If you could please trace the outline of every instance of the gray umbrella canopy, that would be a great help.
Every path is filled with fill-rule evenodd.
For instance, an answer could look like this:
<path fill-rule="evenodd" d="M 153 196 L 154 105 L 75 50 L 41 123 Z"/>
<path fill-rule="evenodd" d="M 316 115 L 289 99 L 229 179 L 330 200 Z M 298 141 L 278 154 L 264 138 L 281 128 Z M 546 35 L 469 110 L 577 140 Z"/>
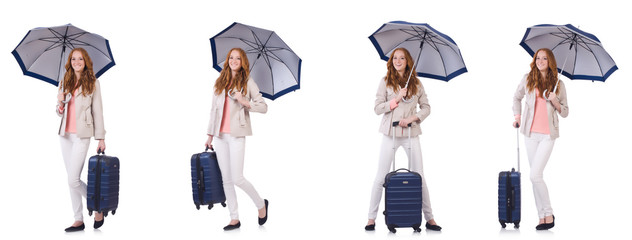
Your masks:
<path fill-rule="evenodd" d="M 210 39 L 212 50 L 213 62 L 213 66 L 217 71 L 221 71 L 229 51 L 233 48 L 241 48 L 246 52 L 250 65 L 250 74 L 256 83 L 264 97 L 273 100 L 289 92 L 296 90 L 300 88 L 300 72 L 302 60 L 289 47 L 275 32 L 238 23 L 235 22 L 221 32 Z"/>
<path fill-rule="evenodd" d="M 39 79 L 57 86 L 63 78 L 65 71 L 64 67 L 68 58 L 69 53 L 75 48 L 84 48 L 88 53 L 93 62 L 93 69 L 97 78 L 101 75 L 115 64 L 110 48 L 108 40 L 96 34 L 90 33 L 69 24 L 61 26 L 37 28 L 30 30 L 18 45 L 12 52 L 25 75 Z"/>
<path fill-rule="evenodd" d="M 377 31 L 372 34 L 369 38 L 383 60 L 387 61 L 391 53 L 396 49 L 401 47 L 407 49 L 412 56 L 415 63 L 415 70 L 419 76 L 448 81 L 461 74 L 467 72 L 464 62 L 457 44 L 448 36 L 436 30 L 427 24 L 412 23 L 401 21 L 394 21 L 382 25 Z"/>
<path fill-rule="evenodd" d="M 532 57 L 538 49 L 547 48 L 553 51 L 558 65 L 558 71 L 570 79 L 579 79 L 605 81 L 612 73 L 618 69 L 614 61 L 605 50 L 597 37 L 592 34 L 583 31 L 569 24 L 565 25 L 556 25 L 545 24 L 533 26 L 528 28 L 520 44 Z"/>

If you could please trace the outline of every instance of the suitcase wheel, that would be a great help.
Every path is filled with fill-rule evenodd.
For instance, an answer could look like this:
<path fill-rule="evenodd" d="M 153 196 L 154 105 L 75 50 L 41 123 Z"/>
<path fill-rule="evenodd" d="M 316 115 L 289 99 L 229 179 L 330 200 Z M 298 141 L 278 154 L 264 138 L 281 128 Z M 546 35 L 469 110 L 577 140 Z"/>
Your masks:
<path fill-rule="evenodd" d="M 520 227 L 519 222 L 514 222 L 514 228 L 518 229 Z"/>
<path fill-rule="evenodd" d="M 198 211 L 200 209 L 200 205 L 199 204 L 195 204 Z"/>
<path fill-rule="evenodd" d="M 116 210 L 112 210 L 112 214 L 113 216 L 116 212 Z"/>
<path fill-rule="evenodd" d="M 224 202 L 223 202 L 220 204 L 224 207 L 226 207 L 226 203 Z"/>
<path fill-rule="evenodd" d="M 394 226 L 393 225 L 389 225 L 387 226 L 390 232 L 392 233 L 396 233 L 396 230 Z"/>
<path fill-rule="evenodd" d="M 209 204 L 208 209 L 211 210 L 213 208 L 213 204 Z"/>
<path fill-rule="evenodd" d="M 503 221 L 499 221 L 503 229 L 504 228 L 506 227 L 506 223 Z"/>
<path fill-rule="evenodd" d="M 414 231 L 417 232 L 421 232 L 421 229 L 418 227 L 413 227 Z"/>
<path fill-rule="evenodd" d="M 89 211 L 89 216 L 92 216 L 92 210 Z"/>
<path fill-rule="evenodd" d="M 108 211 L 106 211 L 103 213 L 104 217 L 107 217 L 108 215 Z"/>

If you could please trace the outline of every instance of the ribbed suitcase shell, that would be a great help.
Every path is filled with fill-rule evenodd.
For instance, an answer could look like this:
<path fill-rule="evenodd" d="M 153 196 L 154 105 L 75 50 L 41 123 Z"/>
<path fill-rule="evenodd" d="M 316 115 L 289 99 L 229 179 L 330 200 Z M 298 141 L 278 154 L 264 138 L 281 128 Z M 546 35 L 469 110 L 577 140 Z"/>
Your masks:
<path fill-rule="evenodd" d="M 200 209 L 200 205 L 209 205 L 208 209 L 212 208 L 213 204 L 220 203 L 225 207 L 225 203 L 226 199 L 223 187 L 222 177 L 215 152 L 206 152 L 194 154 L 191 159 L 191 173 L 192 183 L 193 201 L 197 208 Z"/>
<path fill-rule="evenodd" d="M 499 221 L 502 227 L 505 228 L 507 223 L 513 223 L 515 228 L 519 228 L 519 225 L 521 217 L 521 200 L 520 173 L 512 169 L 512 171 L 504 171 L 499 173 L 498 190 L 498 211 Z"/>
<path fill-rule="evenodd" d="M 90 157 L 88 167 L 87 201 L 87 206 L 90 216 L 93 211 L 99 212 L 103 212 L 105 217 L 108 215 L 108 211 L 112 211 L 114 215 L 118 206 L 119 198 L 120 163 L 119 159 L 116 157 L 100 154 Z"/>
<path fill-rule="evenodd" d="M 422 180 L 420 174 L 405 169 L 399 169 L 389 173 L 386 176 L 384 185 L 385 189 L 385 210 L 384 212 L 387 226 L 391 232 L 395 233 L 395 228 L 411 227 L 419 233 L 422 220 L 421 212 L 422 210 Z M 404 173 L 399 171 L 404 170 Z"/>

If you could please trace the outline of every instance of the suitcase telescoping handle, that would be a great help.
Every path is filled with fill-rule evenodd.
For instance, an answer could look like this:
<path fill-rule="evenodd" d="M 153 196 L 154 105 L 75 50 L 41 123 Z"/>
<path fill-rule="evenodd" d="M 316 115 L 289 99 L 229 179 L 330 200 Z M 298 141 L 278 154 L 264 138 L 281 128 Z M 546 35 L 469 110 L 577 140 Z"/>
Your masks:
<path fill-rule="evenodd" d="M 412 154 L 411 145 L 412 147 L 411 134 L 411 129 L 412 123 L 410 123 L 407 125 L 408 131 L 409 145 L 408 149 L 409 151 L 409 155 L 410 159 L 413 159 Z M 394 121 L 392 125 L 393 145 L 393 151 L 394 155 L 396 153 L 395 142 L 395 127 L 399 126 L 400 121 Z M 393 160 L 392 167 L 393 171 L 396 171 L 395 168 L 395 156 L 393 156 Z M 408 169 L 412 168 L 411 167 L 410 160 L 408 162 Z M 397 171 L 398 171 L 402 169 L 398 169 Z"/>
<path fill-rule="evenodd" d="M 517 123 L 513 126 L 516 128 L 517 138 L 517 169 L 519 173 L 520 171 L 520 159 L 519 142 L 519 129 L 520 125 L 521 124 Z"/>

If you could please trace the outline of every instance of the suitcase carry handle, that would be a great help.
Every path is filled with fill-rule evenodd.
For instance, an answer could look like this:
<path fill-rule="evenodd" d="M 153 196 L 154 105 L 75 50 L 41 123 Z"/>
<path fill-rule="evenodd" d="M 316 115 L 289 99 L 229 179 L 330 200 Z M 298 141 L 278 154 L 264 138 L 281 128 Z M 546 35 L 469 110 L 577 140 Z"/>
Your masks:
<path fill-rule="evenodd" d="M 206 153 L 209 149 L 209 147 L 207 145 L 205 151 Z M 213 147 L 210 148 L 212 152 L 213 150 L 214 152 L 214 148 Z"/>
<path fill-rule="evenodd" d="M 397 121 L 393 122 L 392 126 L 394 127 L 398 126 L 400 121 Z M 410 123 L 406 126 L 411 127 L 412 125 L 412 123 Z"/>
<path fill-rule="evenodd" d="M 413 159 L 412 155 L 412 151 L 411 149 L 412 145 L 411 134 L 411 129 L 412 123 L 410 123 L 406 126 L 408 126 L 408 130 L 409 148 L 408 146 L 409 151 L 409 155 L 410 159 Z M 396 153 L 395 148 L 395 144 L 394 146 L 395 140 L 395 127 L 397 127 L 399 125 L 400 121 L 394 121 L 392 125 L 393 145 L 394 154 Z M 395 158 L 393 158 L 392 168 L 394 172 L 395 170 Z M 409 159 L 408 164 L 408 165 L 409 170 L 411 166 L 411 162 Z"/>

